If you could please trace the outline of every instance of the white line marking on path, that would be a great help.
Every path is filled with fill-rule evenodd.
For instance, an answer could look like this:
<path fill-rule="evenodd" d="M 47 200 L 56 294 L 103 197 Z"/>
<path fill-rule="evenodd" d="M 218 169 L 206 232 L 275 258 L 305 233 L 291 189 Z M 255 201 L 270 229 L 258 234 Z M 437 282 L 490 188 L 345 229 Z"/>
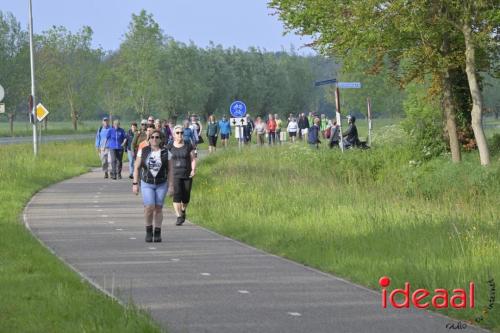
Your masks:
<path fill-rule="evenodd" d="M 181 260 L 177 258 L 172 258 L 171 261 L 175 262 L 179 262 Z"/>
<path fill-rule="evenodd" d="M 119 228 L 114 229 L 117 231 L 122 231 L 125 229 Z"/>
<path fill-rule="evenodd" d="M 209 276 L 212 274 L 208 273 L 201 273 L 202 276 Z"/>
<path fill-rule="evenodd" d="M 97 209 L 98 212 L 103 212 L 105 210 L 101 209 Z"/>
<path fill-rule="evenodd" d="M 286 313 L 292 316 L 300 317 L 302 315 L 300 313 L 296 312 L 288 312 Z"/>
<path fill-rule="evenodd" d="M 129 240 L 135 240 L 138 238 L 134 237 L 130 237 Z"/>
<path fill-rule="evenodd" d="M 101 217 L 106 218 L 110 216 L 107 215 L 101 215 Z"/>
<path fill-rule="evenodd" d="M 94 199 L 93 203 L 99 203 L 99 201 L 95 200 Z"/>
<path fill-rule="evenodd" d="M 239 293 L 244 294 L 249 294 L 249 291 L 245 290 L 238 290 Z"/>
<path fill-rule="evenodd" d="M 156 250 L 156 247 L 149 247 L 148 249 L 152 250 Z"/>
<path fill-rule="evenodd" d="M 108 224 L 114 224 L 116 222 L 112 221 L 108 221 Z"/>

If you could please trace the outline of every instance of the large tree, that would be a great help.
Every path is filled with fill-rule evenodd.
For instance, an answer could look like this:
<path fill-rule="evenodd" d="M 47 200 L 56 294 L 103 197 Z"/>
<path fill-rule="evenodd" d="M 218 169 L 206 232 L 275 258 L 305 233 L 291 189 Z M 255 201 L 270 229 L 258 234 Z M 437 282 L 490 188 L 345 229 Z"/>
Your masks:
<path fill-rule="evenodd" d="M 118 71 L 124 90 L 123 94 L 126 102 L 130 107 L 134 109 L 137 115 L 143 118 L 157 110 L 160 110 L 163 104 L 161 88 L 162 74 L 160 67 L 161 58 L 164 51 L 164 36 L 158 24 L 154 19 L 152 15 L 143 10 L 137 15 L 133 14 L 131 23 L 129 24 L 128 31 L 125 35 L 125 39 L 120 46 L 118 64 Z"/>
<path fill-rule="evenodd" d="M 26 31 L 22 30 L 20 24 L 11 13 L 3 14 L 0 10 L 0 83 L 5 90 L 5 97 L 3 101 L 9 119 L 11 135 L 13 135 L 13 126 L 16 113 L 26 106 L 28 98 L 30 81 L 29 52 L 27 35 Z"/>
<path fill-rule="evenodd" d="M 479 6 L 475 1 L 418 0 L 414 1 L 398 0 L 389 1 L 373 0 L 364 1 L 316 0 L 270 0 L 269 5 L 274 8 L 290 30 L 296 30 L 302 34 L 315 36 L 314 45 L 321 51 L 328 54 L 334 54 L 341 58 L 348 67 L 351 62 L 365 61 L 368 70 L 375 73 L 388 61 L 394 69 L 395 76 L 403 86 L 414 81 L 424 81 L 430 74 L 433 84 L 429 92 L 441 95 L 443 109 L 445 114 L 453 161 L 460 161 L 460 152 L 458 138 L 456 132 L 456 104 L 454 100 L 452 82 L 453 72 L 459 68 L 467 66 L 468 76 L 477 76 L 479 70 L 471 66 L 477 59 L 471 61 L 471 50 L 491 50 L 491 40 L 498 37 L 498 6 L 489 1 L 481 1 Z M 486 143 L 477 137 L 482 164 L 489 164 Z M 480 33 L 481 38 L 471 39 L 477 42 L 468 44 L 463 40 L 467 32 L 470 27 L 472 36 L 479 30 L 486 33 Z M 469 79 L 471 94 L 480 95 L 480 90 L 474 88 L 474 82 Z M 481 133 L 480 126 L 476 125 L 475 133 Z M 496 56 L 496 52 L 487 52 L 490 57 Z M 481 16 L 478 11 L 489 13 Z M 477 97 L 475 104 L 480 104 Z"/>
<path fill-rule="evenodd" d="M 53 27 L 41 36 L 37 52 L 37 79 L 41 98 L 46 106 L 53 110 L 60 109 L 65 109 L 69 110 L 74 131 L 78 129 L 78 122 L 84 112 L 94 111 L 97 104 L 97 87 L 98 70 L 102 55 L 101 49 L 96 50 L 91 47 L 93 33 L 91 27 L 84 27 L 77 33 L 72 33 L 63 27 Z"/>

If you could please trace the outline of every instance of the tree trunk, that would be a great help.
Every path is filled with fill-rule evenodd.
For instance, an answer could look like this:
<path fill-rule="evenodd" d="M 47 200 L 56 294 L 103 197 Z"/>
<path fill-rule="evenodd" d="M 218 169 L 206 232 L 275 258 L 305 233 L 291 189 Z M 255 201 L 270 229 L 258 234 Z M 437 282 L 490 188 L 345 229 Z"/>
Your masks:
<path fill-rule="evenodd" d="M 72 102 L 70 100 L 70 104 L 71 116 L 72 124 L 74 131 L 77 131 L 77 124 L 78 116 L 76 111 Z"/>
<path fill-rule="evenodd" d="M 475 46 L 474 46 L 471 28 L 466 21 L 463 25 L 462 31 L 464 36 L 466 49 L 465 52 L 466 72 L 473 104 L 471 114 L 471 124 L 479 151 L 480 161 L 481 165 L 490 165 L 490 157 L 486 139 L 482 125 L 482 118 L 483 100 L 481 91 L 477 80 L 475 58 Z"/>
<path fill-rule="evenodd" d="M 461 161 L 461 157 L 460 146 L 457 133 L 456 118 L 456 112 L 454 102 L 452 96 L 452 90 L 450 76 L 450 71 L 451 70 L 447 69 L 444 74 L 443 81 L 443 107 L 445 115 L 446 121 L 446 129 L 448 133 L 449 139 L 450 148 L 452 156 L 452 160 L 455 164 Z"/>
<path fill-rule="evenodd" d="M 8 113 L 9 123 L 10 133 L 11 137 L 14 137 L 14 120 L 15 116 L 14 113 L 10 112 L 12 113 Z"/>

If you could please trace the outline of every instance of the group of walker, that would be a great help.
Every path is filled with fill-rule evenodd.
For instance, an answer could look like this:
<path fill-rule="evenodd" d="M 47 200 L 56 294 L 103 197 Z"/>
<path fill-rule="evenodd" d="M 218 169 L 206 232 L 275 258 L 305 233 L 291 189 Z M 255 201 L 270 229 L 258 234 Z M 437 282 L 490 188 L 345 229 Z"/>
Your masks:
<path fill-rule="evenodd" d="M 104 116 L 102 125 L 96 133 L 96 145 L 104 173 L 104 178 L 121 179 L 122 161 L 123 151 L 128 151 L 130 177 L 132 181 L 132 192 L 137 195 L 141 192 L 143 201 L 146 233 L 145 242 L 162 242 L 161 231 L 163 216 L 162 210 L 167 192 L 171 193 L 173 200 L 173 206 L 177 217 L 176 224 L 180 226 L 185 222 L 187 207 L 189 203 L 192 183 L 196 168 L 196 145 L 200 140 L 201 125 L 196 118 L 192 118 L 191 122 L 185 121 L 183 126 L 156 120 L 151 116 L 146 120 L 141 120 L 141 129 L 137 130 L 137 125 L 134 121 L 127 133 L 121 128 L 119 120 L 113 121 L 113 127 L 109 127 L 109 119 Z M 110 164 L 111 171 L 107 172 Z"/>
<path fill-rule="evenodd" d="M 340 138 L 343 137 L 342 143 L 344 149 L 360 146 L 359 138 L 354 116 L 348 116 L 348 129 L 342 134 L 339 125 L 335 119 L 330 120 L 323 114 L 319 117 L 312 113 L 307 116 L 303 112 L 296 117 L 292 113 L 288 118 L 288 122 L 286 128 L 278 114 L 269 114 L 266 121 L 261 117 L 256 117 L 254 122 L 247 114 L 245 121 L 245 125 L 239 128 L 238 139 L 245 144 L 250 144 L 252 141 L 252 135 L 255 134 L 257 145 L 263 146 L 266 140 L 266 136 L 269 145 L 281 144 L 282 140 L 288 135 L 291 143 L 295 143 L 297 138 L 300 140 L 306 140 L 313 147 L 318 148 L 321 142 L 320 138 L 327 140 L 329 148 L 339 147 L 341 142 Z M 227 146 L 228 139 L 232 133 L 230 123 L 224 115 L 218 123 L 213 114 L 208 118 L 207 129 L 207 133 L 209 149 L 209 153 L 216 151 L 218 134 L 220 134 L 224 146 Z"/>

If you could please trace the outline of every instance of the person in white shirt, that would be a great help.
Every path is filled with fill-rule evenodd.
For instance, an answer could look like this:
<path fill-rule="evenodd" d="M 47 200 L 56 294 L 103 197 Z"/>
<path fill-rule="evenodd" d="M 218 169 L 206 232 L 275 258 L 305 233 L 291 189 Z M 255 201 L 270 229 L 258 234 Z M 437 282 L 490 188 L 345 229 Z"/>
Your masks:
<path fill-rule="evenodd" d="M 289 135 L 291 142 L 294 143 L 297 135 L 298 128 L 298 124 L 295 118 L 291 118 L 290 122 L 289 122 L 287 127 L 287 131 Z"/>

